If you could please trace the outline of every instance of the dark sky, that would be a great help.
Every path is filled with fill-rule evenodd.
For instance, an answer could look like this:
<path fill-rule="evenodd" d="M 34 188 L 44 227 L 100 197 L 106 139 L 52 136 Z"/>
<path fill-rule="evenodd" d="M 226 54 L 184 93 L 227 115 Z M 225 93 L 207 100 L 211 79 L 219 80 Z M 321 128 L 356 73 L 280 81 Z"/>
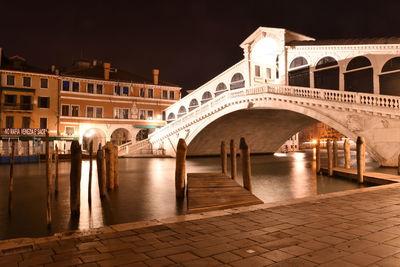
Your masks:
<path fill-rule="evenodd" d="M 82 56 L 87 59 L 98 59 L 111 62 L 112 66 L 147 76 L 151 76 L 151 68 L 160 68 L 160 79 L 180 85 L 185 89 L 194 89 L 243 58 L 243 53 L 239 46 L 242 41 L 260 26 L 286 28 L 319 39 L 328 39 L 362 37 L 400 36 L 400 1 L 297 1 L 258 1 L 246 0 L 182 1 L 178 0 L 126 1 L 109 0 L 109 1 L 70 0 L 64 1 L 4 1 L 0 2 L 0 47 L 4 48 L 7 56 L 18 55 L 26 58 L 30 64 L 45 68 L 53 64 L 66 67 L 70 66 L 73 60 Z"/>

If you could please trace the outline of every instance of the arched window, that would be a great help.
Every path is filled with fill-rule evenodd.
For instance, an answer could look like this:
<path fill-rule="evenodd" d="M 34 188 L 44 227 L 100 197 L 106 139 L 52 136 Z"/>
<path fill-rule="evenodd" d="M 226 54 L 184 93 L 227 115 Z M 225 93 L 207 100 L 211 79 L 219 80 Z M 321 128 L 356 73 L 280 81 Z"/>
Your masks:
<path fill-rule="evenodd" d="M 291 61 L 289 68 L 293 70 L 289 70 L 288 74 L 289 80 L 289 85 L 294 86 L 310 87 L 310 75 L 308 61 L 303 57 L 298 57 Z"/>
<path fill-rule="evenodd" d="M 400 57 L 396 57 L 387 61 L 384 65 L 382 69 L 382 73 L 379 77 L 380 85 L 380 94 L 391 95 L 400 96 Z"/>
<path fill-rule="evenodd" d="M 212 94 L 208 91 L 207 91 L 203 93 L 201 103 L 202 105 L 211 100 L 212 98 Z"/>
<path fill-rule="evenodd" d="M 178 118 L 179 118 L 185 115 L 187 111 L 186 110 L 185 106 L 181 106 L 179 109 L 178 114 Z"/>
<path fill-rule="evenodd" d="M 303 57 L 299 56 L 301 57 L 296 57 L 295 60 L 294 58 L 290 64 L 289 68 L 292 69 L 308 65 L 308 61 Z"/>
<path fill-rule="evenodd" d="M 167 123 L 169 123 L 175 120 L 176 117 L 174 113 L 170 113 L 167 118 Z"/>
<path fill-rule="evenodd" d="M 243 75 L 240 73 L 235 73 L 232 77 L 230 85 L 230 90 L 234 90 L 236 89 L 243 88 L 245 85 L 245 83 Z"/>
<path fill-rule="evenodd" d="M 334 90 L 339 90 L 339 71 L 338 62 L 332 57 L 327 56 L 319 60 L 315 67 L 316 69 L 314 72 L 314 84 L 315 88 L 329 89 Z"/>
<path fill-rule="evenodd" d="M 216 91 L 215 96 L 217 96 L 223 93 L 228 90 L 226 86 L 223 82 L 222 82 L 218 84 L 216 88 Z"/>
<path fill-rule="evenodd" d="M 189 107 L 189 111 L 191 111 L 195 109 L 199 106 L 199 104 L 197 100 L 198 99 L 192 99 L 190 102 Z"/>
<path fill-rule="evenodd" d="M 373 93 L 373 71 L 371 63 L 368 58 L 363 56 L 359 56 L 352 59 L 348 64 L 346 68 L 347 73 L 344 73 L 345 86 L 345 90 L 354 92 Z"/>
<path fill-rule="evenodd" d="M 148 138 L 149 133 L 149 129 L 142 129 L 137 133 L 136 137 L 136 141 L 140 141 Z"/>

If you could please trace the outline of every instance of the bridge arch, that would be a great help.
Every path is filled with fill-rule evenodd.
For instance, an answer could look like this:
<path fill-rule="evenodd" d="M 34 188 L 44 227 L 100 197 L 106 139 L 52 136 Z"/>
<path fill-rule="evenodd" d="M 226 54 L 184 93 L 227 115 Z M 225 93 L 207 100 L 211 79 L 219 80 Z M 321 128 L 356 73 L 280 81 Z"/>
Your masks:
<path fill-rule="evenodd" d="M 171 114 L 170 112 L 167 118 L 167 123 L 169 123 L 175 120 L 176 118 L 175 114 L 171 112 Z"/>
<path fill-rule="evenodd" d="M 245 85 L 245 81 L 243 75 L 240 73 L 236 73 L 232 76 L 230 86 L 230 90 L 233 90 L 243 88 Z"/>
<path fill-rule="evenodd" d="M 198 106 L 199 108 L 199 101 L 198 103 L 197 98 L 196 100 L 195 98 L 191 100 L 189 104 L 189 112 L 197 108 Z"/>
<path fill-rule="evenodd" d="M 226 83 L 220 82 L 217 86 L 215 92 L 215 96 L 217 96 L 227 91 L 228 91 L 228 89 L 226 85 L 224 84 Z"/>
<path fill-rule="evenodd" d="M 185 106 L 181 106 L 178 111 L 178 113 L 177 117 L 179 118 L 183 116 L 187 113 L 186 107 Z"/>
<path fill-rule="evenodd" d="M 367 57 L 363 56 L 357 56 L 350 60 L 351 61 L 347 64 L 346 71 L 344 74 L 345 87 L 345 91 L 359 92 L 366 93 L 374 93 L 373 78 L 373 68 L 371 62 Z"/>
<path fill-rule="evenodd" d="M 206 103 L 212 99 L 213 97 L 211 92 L 207 91 L 203 93 L 201 103 L 202 105 Z"/>
<path fill-rule="evenodd" d="M 337 60 L 331 56 L 325 56 L 318 61 L 315 66 L 314 77 L 314 84 L 315 88 L 328 89 L 335 90 L 339 90 L 339 66 Z"/>
<path fill-rule="evenodd" d="M 399 86 L 400 82 L 400 57 L 394 57 L 387 61 L 383 66 L 381 71 L 381 75 L 379 75 L 380 89 L 380 94 L 391 95 L 400 96 L 400 90 Z"/>

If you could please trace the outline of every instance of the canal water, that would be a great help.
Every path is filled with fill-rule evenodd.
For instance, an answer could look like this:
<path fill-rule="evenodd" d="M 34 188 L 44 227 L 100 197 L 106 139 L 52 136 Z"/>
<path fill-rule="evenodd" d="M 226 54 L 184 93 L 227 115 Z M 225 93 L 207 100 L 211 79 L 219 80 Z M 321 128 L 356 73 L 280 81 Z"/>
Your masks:
<path fill-rule="evenodd" d="M 8 181 L 9 165 L 0 165 L 0 239 L 6 239 L 20 237 L 37 237 L 70 230 L 94 228 L 114 224 L 169 217 L 186 213 L 186 202 L 176 202 L 174 184 L 175 159 L 167 158 L 120 158 L 119 163 L 120 185 L 118 189 L 109 193 L 106 199 L 100 202 L 97 180 L 96 162 L 93 166 L 92 205 L 88 205 L 88 177 L 89 161 L 84 161 L 82 165 L 81 200 L 81 213 L 79 219 L 71 220 L 69 209 L 69 162 L 61 162 L 59 166 L 59 195 L 53 196 L 52 209 L 52 225 L 49 230 L 46 225 L 46 192 L 45 163 L 15 165 L 14 176 L 14 188 L 12 213 L 8 215 Z M 283 154 L 252 156 L 253 193 L 265 202 L 272 202 L 358 188 L 358 184 L 344 179 L 327 177 L 315 174 L 315 163 L 312 159 L 313 155 L 312 151 Z M 218 157 L 203 157 L 201 158 L 188 158 L 187 163 L 187 172 L 220 172 L 220 161 Z M 369 159 L 368 169 L 375 169 L 378 165 Z M 238 157 L 238 173 L 240 178 L 240 162 Z M 389 168 L 386 172 L 393 172 Z"/>

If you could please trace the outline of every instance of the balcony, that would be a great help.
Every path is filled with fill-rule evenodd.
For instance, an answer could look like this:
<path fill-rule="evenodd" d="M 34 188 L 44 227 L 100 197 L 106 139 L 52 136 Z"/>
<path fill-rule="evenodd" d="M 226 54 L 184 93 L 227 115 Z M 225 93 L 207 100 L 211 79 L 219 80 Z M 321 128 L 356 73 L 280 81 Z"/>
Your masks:
<path fill-rule="evenodd" d="M 22 104 L 8 103 L 4 103 L 3 106 L 3 110 L 6 111 L 16 111 L 31 112 L 33 109 L 33 104 Z"/>

